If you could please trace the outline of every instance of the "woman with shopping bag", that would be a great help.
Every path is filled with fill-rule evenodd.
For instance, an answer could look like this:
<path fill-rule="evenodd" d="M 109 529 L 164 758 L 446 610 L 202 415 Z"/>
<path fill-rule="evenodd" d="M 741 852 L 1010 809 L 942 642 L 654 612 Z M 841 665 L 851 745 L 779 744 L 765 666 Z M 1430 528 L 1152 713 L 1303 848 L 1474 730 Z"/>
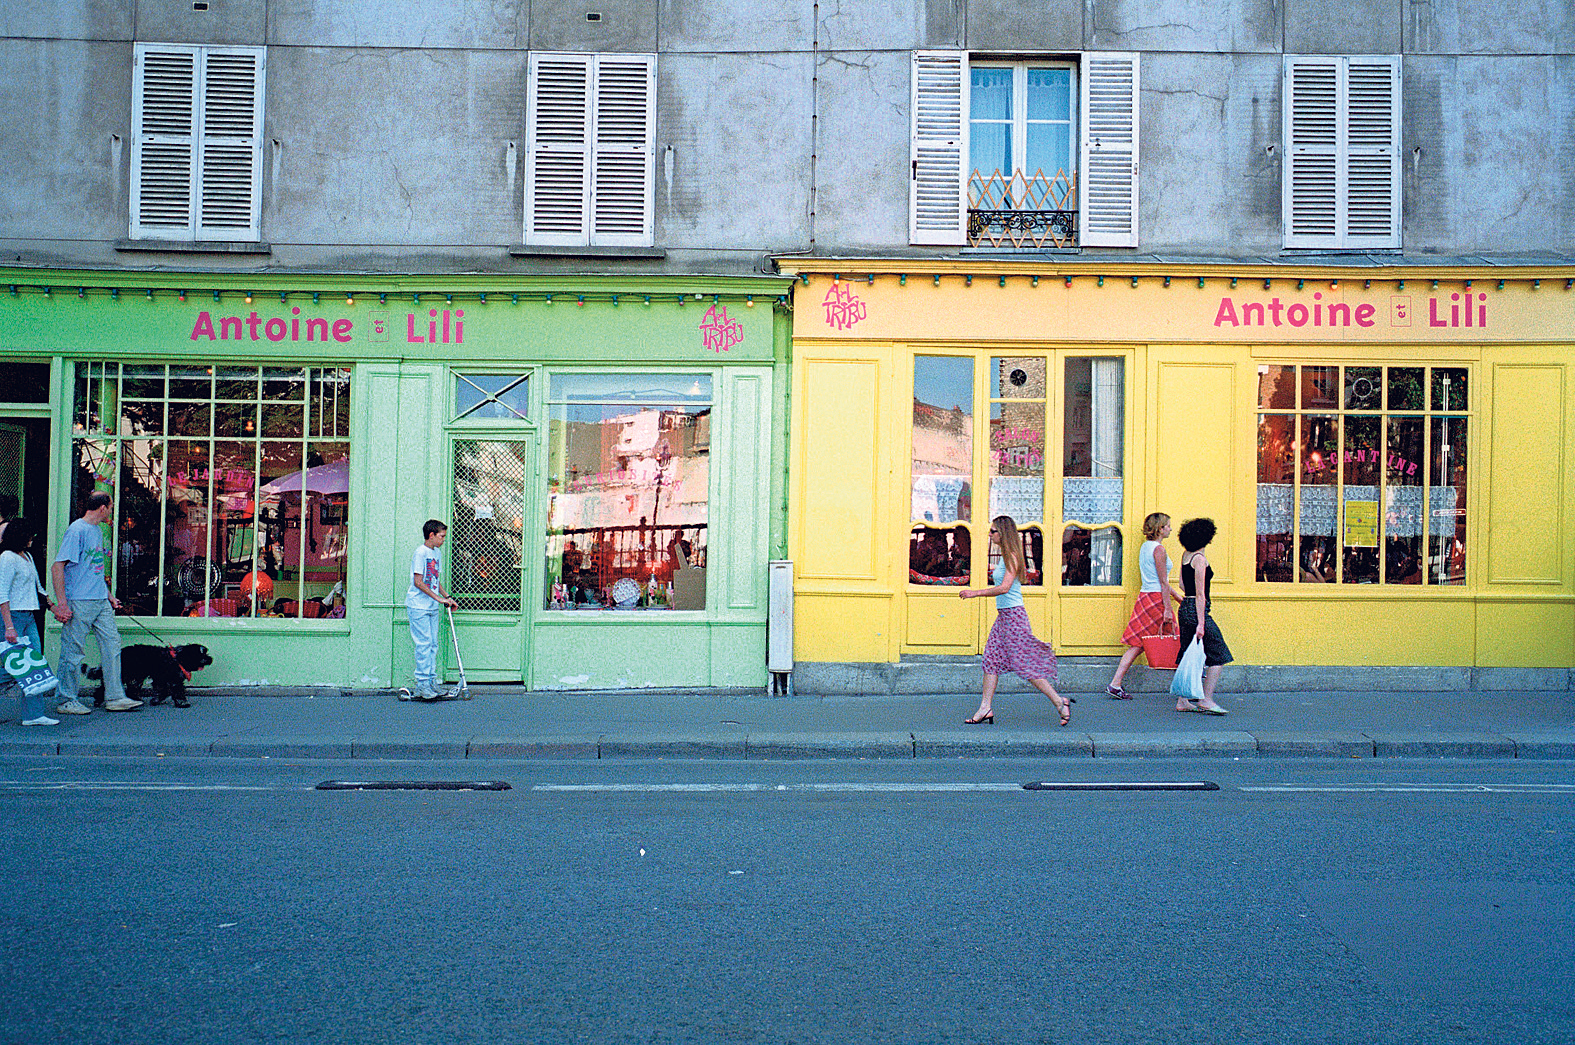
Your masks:
<path fill-rule="evenodd" d="M 1213 571 L 1202 551 L 1218 532 L 1212 519 L 1201 518 L 1185 521 L 1178 534 L 1184 550 L 1182 561 L 1183 600 L 1179 612 L 1179 621 L 1183 647 L 1171 691 L 1178 694 L 1178 711 L 1191 711 L 1224 716 L 1229 712 L 1214 701 L 1213 694 L 1224 665 L 1234 660 L 1219 628 L 1209 613 Z M 1199 646 L 1202 651 L 1203 668 L 1200 686 L 1195 667 Z M 1195 704 L 1185 698 L 1197 686 Z"/>
<path fill-rule="evenodd" d="M 1127 647 L 1106 690 L 1111 699 L 1133 699 L 1122 686 L 1124 676 L 1145 646 L 1145 638 L 1176 631 L 1176 620 L 1171 601 L 1181 603 L 1181 595 L 1172 588 L 1168 579 L 1168 557 L 1161 540 L 1171 535 L 1171 519 L 1166 513 L 1156 512 L 1147 516 L 1143 524 L 1144 542 L 1140 548 L 1138 557 L 1141 579 L 1141 587 L 1129 622 L 1121 640 Z M 1174 667 L 1175 661 L 1158 665 L 1151 654 L 1149 660 L 1150 667 Z"/>
<path fill-rule="evenodd" d="M 48 716 L 46 698 L 55 688 L 56 684 L 43 653 L 43 647 L 34 612 L 47 602 L 31 549 L 35 536 L 34 529 L 28 519 L 17 517 L 9 520 L 0 539 L 0 622 L 3 626 L 3 640 L 0 644 L 0 691 L 7 691 L 14 685 L 22 690 L 21 724 L 25 726 L 58 726 L 59 720 Z"/>

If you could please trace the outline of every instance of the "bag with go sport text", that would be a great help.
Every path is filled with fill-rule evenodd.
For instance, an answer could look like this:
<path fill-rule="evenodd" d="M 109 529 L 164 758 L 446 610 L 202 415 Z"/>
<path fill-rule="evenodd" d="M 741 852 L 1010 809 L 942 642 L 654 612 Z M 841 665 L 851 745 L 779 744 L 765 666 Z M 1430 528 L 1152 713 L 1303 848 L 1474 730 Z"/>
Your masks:
<path fill-rule="evenodd" d="M 33 649 L 30 642 L 11 644 L 0 640 L 0 661 L 3 665 L 5 674 L 17 683 L 27 696 L 37 696 L 56 689 L 58 682 L 41 651 Z"/>

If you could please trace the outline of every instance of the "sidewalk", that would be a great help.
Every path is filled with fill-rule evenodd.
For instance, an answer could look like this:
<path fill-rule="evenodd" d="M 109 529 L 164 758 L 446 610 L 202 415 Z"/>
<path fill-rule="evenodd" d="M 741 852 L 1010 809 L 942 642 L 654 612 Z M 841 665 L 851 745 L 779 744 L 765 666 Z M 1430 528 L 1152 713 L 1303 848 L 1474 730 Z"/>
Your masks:
<path fill-rule="evenodd" d="M 309 759 L 513 759 L 517 758 L 732 759 L 1024 757 L 1422 757 L 1575 760 L 1575 692 L 1299 693 L 1220 693 L 1228 717 L 1176 713 L 1169 695 L 1153 692 L 1120 702 L 1095 693 L 1078 693 L 1071 726 L 1062 730 L 1048 701 L 1036 695 L 1003 692 L 995 701 L 997 725 L 962 725 L 977 706 L 978 693 L 825 697 L 777 697 L 704 691 L 526 692 L 516 686 L 472 685 L 473 700 L 432 704 L 402 702 L 390 693 L 264 689 L 190 690 L 193 708 L 147 707 L 129 713 L 64 716 L 57 727 L 21 727 L 15 704 L 0 705 L 0 755 L 121 756 L 219 756 Z"/>

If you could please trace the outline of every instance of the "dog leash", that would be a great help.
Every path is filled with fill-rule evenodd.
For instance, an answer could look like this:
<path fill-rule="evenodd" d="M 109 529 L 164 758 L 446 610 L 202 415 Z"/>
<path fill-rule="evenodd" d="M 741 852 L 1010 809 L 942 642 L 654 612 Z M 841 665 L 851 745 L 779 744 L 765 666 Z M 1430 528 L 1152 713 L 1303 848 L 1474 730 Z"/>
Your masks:
<path fill-rule="evenodd" d="M 127 618 L 164 646 L 166 651 L 170 656 L 175 665 L 187 681 L 191 681 L 192 677 L 191 673 L 180 661 L 175 647 L 142 623 L 133 615 Z"/>

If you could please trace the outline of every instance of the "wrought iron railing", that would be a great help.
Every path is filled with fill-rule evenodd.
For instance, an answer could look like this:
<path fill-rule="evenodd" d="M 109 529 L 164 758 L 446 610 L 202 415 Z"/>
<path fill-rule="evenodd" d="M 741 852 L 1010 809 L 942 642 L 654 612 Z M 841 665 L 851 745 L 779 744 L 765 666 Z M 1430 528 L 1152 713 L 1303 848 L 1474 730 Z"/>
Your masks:
<path fill-rule="evenodd" d="M 1077 245 L 1077 173 L 1060 170 L 1048 176 L 1041 168 L 1030 175 L 1019 169 L 1004 175 L 999 169 L 987 175 L 978 170 L 973 172 L 969 185 L 968 237 L 970 246 L 1015 247 L 1068 247 Z"/>

